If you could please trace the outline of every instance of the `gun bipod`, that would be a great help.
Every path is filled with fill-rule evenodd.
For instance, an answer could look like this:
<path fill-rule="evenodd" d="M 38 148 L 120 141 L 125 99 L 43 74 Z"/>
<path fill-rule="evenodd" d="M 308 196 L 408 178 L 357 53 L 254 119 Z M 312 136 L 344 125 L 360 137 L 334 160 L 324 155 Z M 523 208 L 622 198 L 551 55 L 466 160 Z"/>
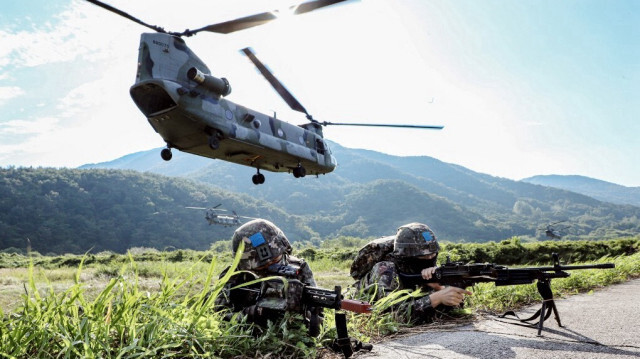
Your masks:
<path fill-rule="evenodd" d="M 553 294 L 550 286 L 551 278 L 544 278 L 538 280 L 536 284 L 539 292 L 543 299 L 541 308 L 529 318 L 521 319 L 519 317 L 514 311 L 508 311 L 498 317 L 500 318 L 517 320 L 532 327 L 537 327 L 538 331 L 537 335 L 540 336 L 544 325 L 544 321 L 548 319 L 551 315 L 553 313 L 559 326 L 562 327 L 560 317 L 555 303 L 553 298 Z M 540 319 L 535 323 L 529 323 L 529 322 L 539 317 Z M 507 315 L 515 316 L 517 319 L 510 318 L 506 318 Z"/>

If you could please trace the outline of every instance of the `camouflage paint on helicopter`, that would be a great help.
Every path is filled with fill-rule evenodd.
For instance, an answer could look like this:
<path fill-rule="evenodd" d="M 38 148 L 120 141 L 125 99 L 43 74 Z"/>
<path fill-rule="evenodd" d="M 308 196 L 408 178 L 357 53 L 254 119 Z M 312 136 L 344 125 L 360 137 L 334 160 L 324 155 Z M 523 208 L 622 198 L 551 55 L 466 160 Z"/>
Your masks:
<path fill-rule="evenodd" d="M 161 135 L 169 147 L 202 156 L 221 159 L 244 165 L 276 172 L 294 172 L 295 177 L 302 177 L 307 173 L 319 175 L 335 170 L 336 162 L 322 136 L 321 126 L 312 123 L 297 126 L 236 104 L 223 98 L 231 92 L 228 81 L 211 76 L 208 67 L 189 49 L 181 38 L 162 33 L 144 33 L 141 37 L 136 83 L 130 89 L 131 96 L 138 107 L 144 114 L 153 128 Z"/>
<path fill-rule="evenodd" d="M 181 36 L 191 36 L 202 31 L 226 34 L 259 26 L 278 19 L 281 13 L 299 15 L 350 0 L 311 0 L 290 6 L 286 9 L 276 9 L 181 32 L 168 32 L 161 27 L 149 24 L 125 12 L 98 0 L 85 0 L 91 3 L 157 32 L 141 34 L 136 81 L 129 91 L 133 100 L 146 117 L 151 125 L 167 143 L 167 147 L 161 151 L 162 158 L 168 161 L 172 156 L 171 148 L 202 156 L 236 163 L 256 168 L 257 172 L 252 178 L 254 184 L 264 183 L 265 179 L 260 169 L 278 172 L 292 172 L 295 177 L 304 177 L 308 172 L 316 175 L 328 173 L 335 169 L 336 161 L 323 138 L 322 127 L 327 125 L 436 129 L 442 129 L 442 126 L 402 124 L 359 123 L 339 123 L 315 120 L 299 102 L 255 55 L 249 47 L 241 50 L 251 61 L 291 109 L 305 114 L 310 123 L 296 126 L 223 99 L 232 91 L 227 79 L 212 76 L 210 70 L 186 45 Z"/>

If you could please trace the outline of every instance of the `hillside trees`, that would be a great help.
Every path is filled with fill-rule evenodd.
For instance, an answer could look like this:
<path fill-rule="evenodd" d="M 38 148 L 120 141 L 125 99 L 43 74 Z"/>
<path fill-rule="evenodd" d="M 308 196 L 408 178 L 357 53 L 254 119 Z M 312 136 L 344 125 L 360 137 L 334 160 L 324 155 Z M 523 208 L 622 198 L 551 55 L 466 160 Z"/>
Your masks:
<path fill-rule="evenodd" d="M 207 249 L 212 241 L 230 238 L 234 229 L 207 225 L 203 213 L 185 209 L 186 206 L 212 206 L 218 203 L 234 206 L 238 204 L 251 207 L 284 226 L 290 227 L 291 235 L 310 238 L 314 235 L 311 230 L 303 225 L 296 225 L 294 220 L 278 209 L 260 204 L 244 195 L 231 195 L 207 186 L 187 180 L 131 171 L 107 170 L 81 170 L 40 168 L 0 169 L 0 230 L 0 249 L 10 247 L 25 248 L 28 237 L 32 249 L 44 253 L 81 253 L 89 250 L 98 251 L 107 250 L 123 252 L 132 247 Z"/>

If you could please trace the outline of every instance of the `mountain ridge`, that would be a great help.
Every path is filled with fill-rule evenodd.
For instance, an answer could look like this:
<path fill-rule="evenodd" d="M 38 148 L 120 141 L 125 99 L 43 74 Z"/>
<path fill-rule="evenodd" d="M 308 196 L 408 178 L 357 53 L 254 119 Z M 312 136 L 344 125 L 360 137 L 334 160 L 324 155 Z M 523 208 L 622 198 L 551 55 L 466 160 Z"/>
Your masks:
<path fill-rule="evenodd" d="M 522 179 L 523 182 L 568 190 L 577 193 L 581 193 L 599 200 L 605 201 L 617 204 L 624 204 L 640 206 L 640 187 L 629 187 L 589 177 L 577 175 L 538 175 Z"/>
<path fill-rule="evenodd" d="M 636 225 L 640 207 L 608 203 L 580 193 L 482 174 L 458 165 L 444 162 L 429 156 L 396 156 L 369 150 L 347 148 L 330 141 L 330 147 L 339 164 L 334 172 L 314 178 L 308 177 L 297 179 L 288 174 L 264 172 L 267 183 L 256 186 L 249 181 L 256 169 L 176 152 L 172 161 L 166 163 L 160 159 L 159 149 L 145 151 L 137 165 L 132 163 L 120 164 L 122 168 L 128 166 L 165 175 L 175 173 L 174 160 L 181 167 L 190 168 L 182 176 L 212 185 L 218 188 L 269 202 L 288 213 L 304 217 L 309 222 L 324 223 L 328 221 L 336 225 L 355 226 L 358 216 L 344 217 L 345 201 L 356 198 L 348 195 L 358 191 L 366 192 L 376 188 L 370 195 L 381 196 L 393 202 L 383 190 L 390 191 L 389 183 L 410 189 L 420 196 L 433 195 L 447 199 L 452 207 L 456 206 L 465 210 L 468 216 L 477 216 L 473 229 L 469 227 L 469 235 L 457 236 L 447 226 L 455 225 L 442 219 L 434 221 L 435 214 L 423 212 L 413 217 L 437 227 L 445 239 L 475 241 L 496 239 L 495 236 L 517 235 L 532 238 L 540 238 L 540 227 L 563 219 L 575 223 L 573 238 L 601 236 L 604 232 L 622 235 L 635 235 L 640 227 Z M 360 233 L 366 237 L 389 233 L 400 223 L 382 220 L 374 221 L 365 219 L 360 221 L 370 229 Z M 333 228 L 333 232 L 316 227 L 315 232 L 331 235 L 347 232 Z M 416 207 L 407 206 L 406 212 L 419 211 Z M 618 224 L 622 221 L 631 222 L 632 226 Z M 614 220 L 606 222 L 604 212 Z M 381 213 L 389 212 L 384 208 L 376 208 Z M 386 186 L 375 182 L 388 181 Z M 588 223 L 591 217 L 598 219 Z M 599 233 L 595 227 L 602 227 Z"/>

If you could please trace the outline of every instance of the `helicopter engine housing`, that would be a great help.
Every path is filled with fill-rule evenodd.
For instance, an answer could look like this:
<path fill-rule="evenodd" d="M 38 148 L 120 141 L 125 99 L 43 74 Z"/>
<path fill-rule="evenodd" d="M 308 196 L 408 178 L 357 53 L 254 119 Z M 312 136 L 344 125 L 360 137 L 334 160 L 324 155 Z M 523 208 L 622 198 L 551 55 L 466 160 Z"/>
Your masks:
<path fill-rule="evenodd" d="M 191 67 L 187 72 L 187 77 L 217 94 L 221 96 L 228 96 L 231 92 L 231 87 L 229 81 L 225 78 L 218 78 L 211 75 L 206 74 L 202 72 L 195 67 Z"/>

